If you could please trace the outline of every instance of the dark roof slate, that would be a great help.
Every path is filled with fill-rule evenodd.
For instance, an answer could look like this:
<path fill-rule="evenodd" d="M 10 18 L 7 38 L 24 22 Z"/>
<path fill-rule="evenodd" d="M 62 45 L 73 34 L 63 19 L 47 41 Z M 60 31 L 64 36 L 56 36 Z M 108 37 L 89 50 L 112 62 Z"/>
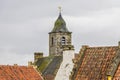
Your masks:
<path fill-rule="evenodd" d="M 55 75 L 56 68 L 57 69 L 58 69 L 62 60 L 62 57 L 61 56 L 57 56 L 52 59 L 54 60 L 52 60 L 44 71 L 43 74 L 44 75 L 50 74 Z"/>
<path fill-rule="evenodd" d="M 55 22 L 53 30 L 49 33 L 53 33 L 56 32 L 54 33 L 59 32 L 69 32 L 66 26 L 66 24 L 63 18 L 62 17 L 61 13 L 60 12 L 59 16 Z"/>
<path fill-rule="evenodd" d="M 47 56 L 49 57 L 45 57 L 38 59 L 38 61 L 34 64 L 38 66 L 38 68 L 36 69 L 40 70 L 38 71 L 42 73 L 42 74 L 45 78 L 49 77 L 54 78 L 59 68 L 62 61 L 62 56 Z M 52 78 L 51 80 L 53 80 Z"/>

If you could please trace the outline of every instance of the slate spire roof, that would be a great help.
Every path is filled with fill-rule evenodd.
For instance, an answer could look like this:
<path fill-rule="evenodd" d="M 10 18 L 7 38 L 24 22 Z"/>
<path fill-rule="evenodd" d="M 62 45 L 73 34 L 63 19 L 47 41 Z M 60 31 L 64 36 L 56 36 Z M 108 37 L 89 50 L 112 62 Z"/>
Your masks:
<path fill-rule="evenodd" d="M 55 22 L 53 30 L 50 32 L 69 32 L 66 26 L 66 23 L 62 17 L 62 16 L 61 12 L 60 12 L 58 17 L 56 21 Z"/>

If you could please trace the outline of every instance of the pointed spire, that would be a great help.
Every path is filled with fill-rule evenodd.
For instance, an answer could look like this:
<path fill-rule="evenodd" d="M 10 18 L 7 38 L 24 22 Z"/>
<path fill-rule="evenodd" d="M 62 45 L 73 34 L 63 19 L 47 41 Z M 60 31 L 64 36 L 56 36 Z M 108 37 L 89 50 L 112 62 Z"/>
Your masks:
<path fill-rule="evenodd" d="M 63 19 L 61 14 L 62 8 L 61 10 L 61 6 L 58 7 L 59 11 L 59 14 L 58 19 Z"/>
<path fill-rule="evenodd" d="M 63 18 L 62 19 L 61 11 L 61 7 L 60 6 L 58 7 L 59 11 L 59 15 L 56 21 L 55 22 L 53 30 L 50 32 L 69 32 L 66 26 L 66 24 Z"/>
<path fill-rule="evenodd" d="M 62 12 L 61 6 L 58 7 L 59 11 L 60 16 L 61 14 L 61 10 Z"/>

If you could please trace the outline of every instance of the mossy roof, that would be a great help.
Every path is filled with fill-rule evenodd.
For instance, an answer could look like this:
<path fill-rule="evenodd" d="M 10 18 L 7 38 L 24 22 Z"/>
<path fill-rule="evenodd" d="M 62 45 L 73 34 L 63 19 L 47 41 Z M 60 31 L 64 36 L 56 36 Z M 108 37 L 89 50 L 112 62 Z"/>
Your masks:
<path fill-rule="evenodd" d="M 90 80 L 88 79 L 97 80 L 106 80 L 107 71 L 108 72 L 113 73 L 114 75 L 114 70 L 112 69 L 116 68 L 120 61 L 119 57 L 120 51 L 118 46 L 111 46 L 105 47 L 107 46 L 103 47 L 105 46 L 101 47 L 88 47 L 84 48 L 84 47 L 82 48 L 79 54 L 81 54 L 81 58 L 79 58 L 77 63 L 76 64 L 76 68 L 75 68 L 73 73 L 74 77 L 73 76 L 72 80 Z M 113 63 L 117 66 L 115 67 L 113 64 L 111 67 L 112 62 Z"/>
<path fill-rule="evenodd" d="M 44 76 L 47 75 L 55 75 L 60 66 L 60 65 L 62 61 L 62 56 L 47 56 L 49 57 L 45 57 L 38 59 L 38 60 L 35 64 L 37 67 L 38 71 L 40 71 Z"/>
<path fill-rule="evenodd" d="M 58 18 L 55 22 L 53 30 L 50 32 L 69 32 L 66 26 L 66 24 L 63 18 L 62 17 L 61 13 L 60 13 Z"/>

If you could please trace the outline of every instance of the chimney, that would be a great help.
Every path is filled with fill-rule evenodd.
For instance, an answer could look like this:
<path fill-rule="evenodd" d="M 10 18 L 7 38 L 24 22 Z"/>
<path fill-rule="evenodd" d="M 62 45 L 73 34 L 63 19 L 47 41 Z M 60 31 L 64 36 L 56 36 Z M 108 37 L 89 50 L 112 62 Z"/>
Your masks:
<path fill-rule="evenodd" d="M 32 61 L 29 61 L 28 64 L 28 66 L 32 66 L 33 65 Z"/>
<path fill-rule="evenodd" d="M 35 52 L 34 55 L 34 62 L 39 61 L 37 60 L 43 57 L 43 52 Z"/>
<path fill-rule="evenodd" d="M 85 49 L 89 47 L 88 45 L 82 45 L 82 49 Z"/>
<path fill-rule="evenodd" d="M 120 40 L 118 43 L 118 47 L 120 48 Z"/>
<path fill-rule="evenodd" d="M 14 66 L 18 66 L 18 64 L 14 64 Z"/>
<path fill-rule="evenodd" d="M 111 75 L 107 75 L 107 80 L 112 80 L 112 76 Z"/>
<path fill-rule="evenodd" d="M 87 45 L 82 45 L 82 48 L 80 50 L 79 55 L 83 54 L 86 49 L 90 47 Z"/>
<path fill-rule="evenodd" d="M 74 46 L 72 45 L 64 45 L 63 47 L 63 51 L 70 50 L 74 50 Z"/>
<path fill-rule="evenodd" d="M 74 46 L 72 45 L 64 45 L 63 48 L 63 60 L 67 62 L 70 62 L 71 60 L 71 64 L 73 62 L 72 59 L 73 61 L 75 53 L 74 50 Z"/>

